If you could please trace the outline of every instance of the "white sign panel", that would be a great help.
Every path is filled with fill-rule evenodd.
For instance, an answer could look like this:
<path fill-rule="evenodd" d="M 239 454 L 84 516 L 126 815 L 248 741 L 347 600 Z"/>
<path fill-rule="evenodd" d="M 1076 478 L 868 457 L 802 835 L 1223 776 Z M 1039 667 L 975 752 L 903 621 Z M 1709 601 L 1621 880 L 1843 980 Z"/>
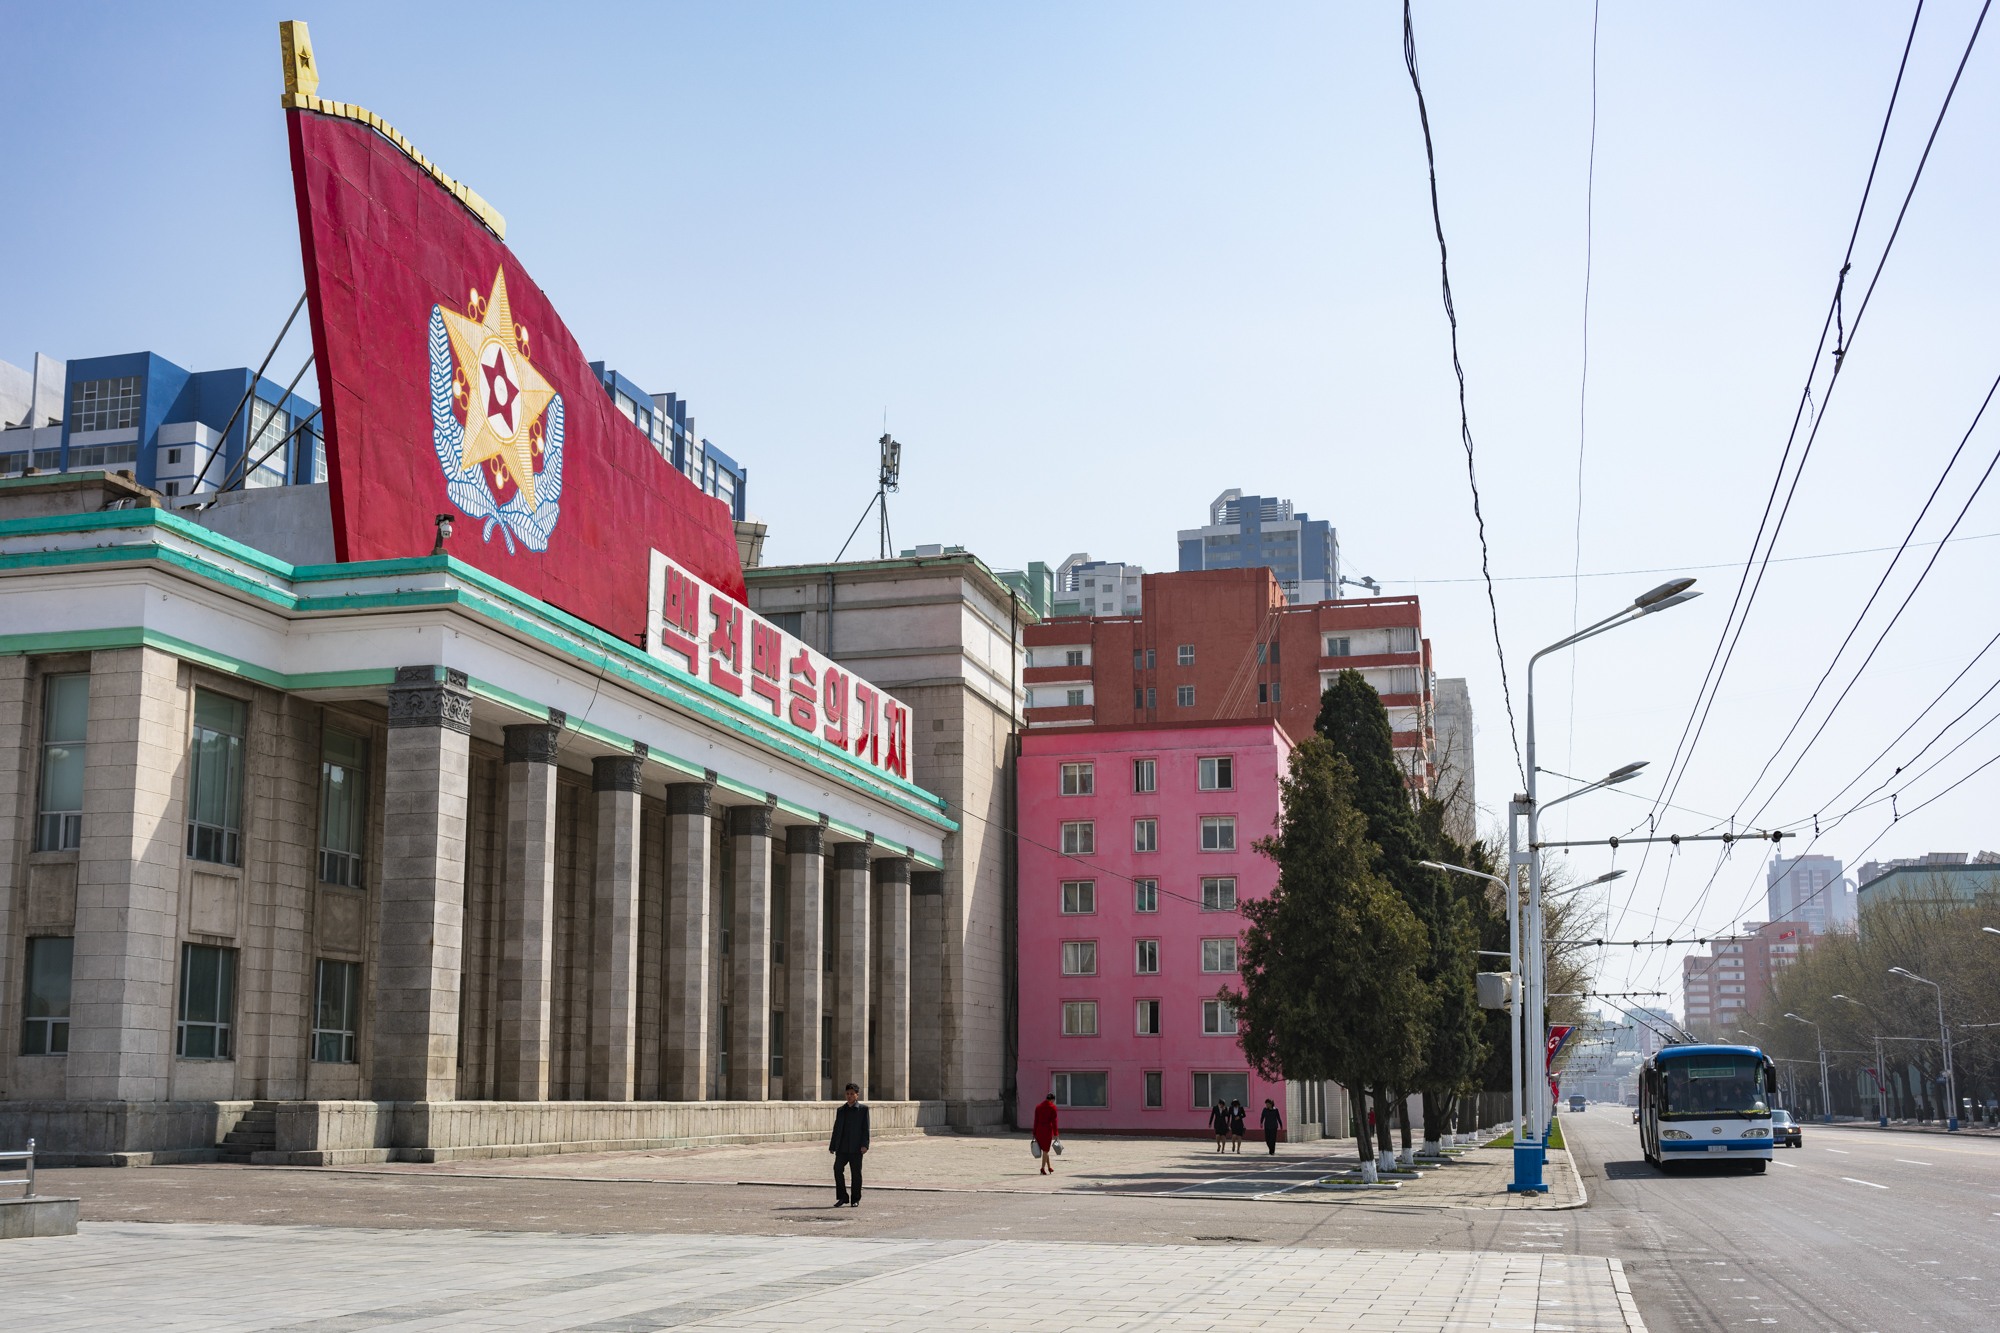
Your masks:
<path fill-rule="evenodd" d="M 654 550 L 650 554 L 647 651 L 664 663 L 706 681 L 731 696 L 738 706 L 759 714 L 768 707 L 771 719 L 855 757 L 856 761 L 908 779 L 911 714 L 909 707 L 855 676 Z"/>

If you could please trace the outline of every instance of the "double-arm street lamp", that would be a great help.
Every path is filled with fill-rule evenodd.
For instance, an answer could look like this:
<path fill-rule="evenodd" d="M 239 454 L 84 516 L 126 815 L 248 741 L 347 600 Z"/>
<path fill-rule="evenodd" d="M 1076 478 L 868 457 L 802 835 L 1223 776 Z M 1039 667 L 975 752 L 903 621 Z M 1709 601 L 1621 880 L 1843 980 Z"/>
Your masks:
<path fill-rule="evenodd" d="M 1535 666 L 1544 657 L 1699 596 L 1690 590 L 1695 580 L 1682 577 L 1644 592 L 1625 608 L 1531 655 L 1525 676 L 1525 792 L 1509 805 L 1509 873 L 1524 865 L 1528 870 L 1529 894 L 1526 951 L 1518 956 L 1527 964 L 1525 1009 L 1533 1021 L 1522 1025 L 1532 1035 L 1523 1092 L 1531 1088 L 1526 1143 L 1517 1134 L 1515 1157 L 1516 1179 L 1510 1190 L 1544 1190 L 1540 1179 L 1550 1108 L 1547 1090 L 1547 1043 L 1542 1033 L 1546 1003 L 1541 884 L 1534 680 Z M 1642 765 L 1629 765 L 1599 782 L 1563 797 L 1563 801 L 1635 775 Z M 1525 850 L 1518 841 L 1519 819 L 1525 815 L 1529 827 Z"/>
<path fill-rule="evenodd" d="M 1877 1030 L 1874 1039 L 1876 1058 L 1876 1065 L 1873 1072 L 1878 1096 L 1878 1127 L 1887 1128 L 1886 1101 L 1887 1091 L 1886 1076 L 1883 1065 L 1882 1040 L 1879 1030 L 1879 1019 L 1869 1005 L 1842 994 L 1835 994 L 1830 997 L 1863 1008 L 1869 1012 Z"/>
<path fill-rule="evenodd" d="M 1906 979 L 1933 987 L 1936 992 L 1941 1035 L 1942 1054 L 1948 1101 L 1948 1129 L 1955 1132 L 1958 1128 L 1958 1103 L 1956 1094 L 1951 1043 L 1942 1005 L 1942 989 L 1940 984 L 1922 977 L 1902 967 L 1892 967 L 1889 971 Z"/>
<path fill-rule="evenodd" d="M 1783 1017 L 1813 1026 L 1815 1031 L 1822 1088 L 1823 1123 L 1830 1123 L 1832 1119 L 1827 1061 L 1819 1024 L 1792 1013 L 1786 1013 Z"/>

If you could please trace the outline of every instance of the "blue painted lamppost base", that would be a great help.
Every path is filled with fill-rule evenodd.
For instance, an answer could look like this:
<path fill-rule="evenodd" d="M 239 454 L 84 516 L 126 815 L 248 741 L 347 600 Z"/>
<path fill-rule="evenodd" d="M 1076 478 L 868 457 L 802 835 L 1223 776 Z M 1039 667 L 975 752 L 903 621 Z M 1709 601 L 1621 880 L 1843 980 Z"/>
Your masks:
<path fill-rule="evenodd" d="M 1541 1144 L 1520 1144 L 1513 1148 L 1514 1172 L 1515 1180 L 1507 1185 L 1508 1192 L 1547 1192 L 1548 1187 L 1542 1179 L 1545 1150 Z"/>

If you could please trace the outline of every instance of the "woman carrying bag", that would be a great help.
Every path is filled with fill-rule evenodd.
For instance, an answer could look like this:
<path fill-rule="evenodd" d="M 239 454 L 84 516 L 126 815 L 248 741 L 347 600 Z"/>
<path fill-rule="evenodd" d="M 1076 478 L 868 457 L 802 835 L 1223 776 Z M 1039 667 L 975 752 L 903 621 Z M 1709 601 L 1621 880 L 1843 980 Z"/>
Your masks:
<path fill-rule="evenodd" d="M 1217 1099 L 1209 1115 L 1209 1123 L 1216 1140 L 1216 1152 L 1223 1152 L 1229 1130 L 1229 1116 L 1227 1106 L 1223 1100 Z"/>
<path fill-rule="evenodd" d="M 1053 1145 L 1058 1133 L 1058 1119 L 1054 1096 L 1052 1091 L 1035 1110 L 1032 1133 L 1041 1165 L 1039 1174 L 1053 1174 Z"/>

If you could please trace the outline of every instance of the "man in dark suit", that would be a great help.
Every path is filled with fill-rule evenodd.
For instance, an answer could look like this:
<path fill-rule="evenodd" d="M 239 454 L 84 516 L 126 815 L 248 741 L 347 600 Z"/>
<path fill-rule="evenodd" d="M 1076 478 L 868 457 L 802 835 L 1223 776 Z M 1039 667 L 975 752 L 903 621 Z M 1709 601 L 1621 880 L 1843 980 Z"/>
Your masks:
<path fill-rule="evenodd" d="M 869 1108 L 859 1102 L 860 1090 L 856 1084 L 848 1083 L 845 1089 L 845 1103 L 837 1109 L 828 1151 L 835 1156 L 834 1173 L 837 1200 L 836 1206 L 859 1206 L 862 1187 L 862 1160 L 870 1145 Z M 847 1180 L 843 1173 L 844 1168 L 852 1173 L 851 1198 Z"/>

